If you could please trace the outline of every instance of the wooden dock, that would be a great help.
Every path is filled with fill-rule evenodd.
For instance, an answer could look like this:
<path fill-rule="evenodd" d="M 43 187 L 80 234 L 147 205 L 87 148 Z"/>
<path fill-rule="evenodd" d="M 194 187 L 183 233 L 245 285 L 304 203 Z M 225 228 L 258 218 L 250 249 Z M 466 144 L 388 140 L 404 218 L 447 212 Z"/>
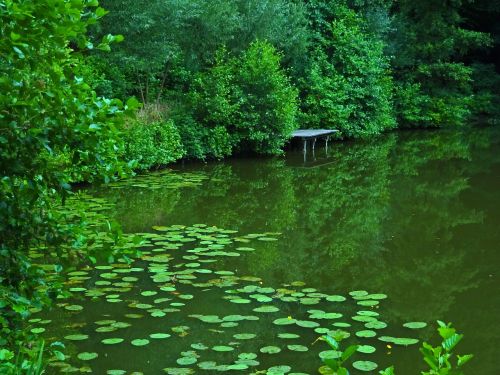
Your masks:
<path fill-rule="evenodd" d="M 326 149 L 328 146 L 328 142 L 330 137 L 334 134 L 339 132 L 339 130 L 333 129 L 300 129 L 292 132 L 292 138 L 297 138 L 301 139 L 304 143 L 304 148 L 303 150 L 305 154 L 307 151 L 307 141 L 312 139 L 312 149 L 314 152 L 316 140 L 319 138 L 325 138 Z"/>

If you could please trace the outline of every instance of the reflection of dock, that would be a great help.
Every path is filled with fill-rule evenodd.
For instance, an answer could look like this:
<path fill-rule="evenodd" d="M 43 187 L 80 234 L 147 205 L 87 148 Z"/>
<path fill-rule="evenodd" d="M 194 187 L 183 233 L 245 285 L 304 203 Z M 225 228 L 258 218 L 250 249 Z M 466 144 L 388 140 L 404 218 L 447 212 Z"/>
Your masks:
<path fill-rule="evenodd" d="M 300 129 L 292 132 L 292 138 L 296 139 L 300 139 L 303 141 L 303 145 L 304 163 L 306 163 L 307 157 L 307 145 L 308 141 L 312 141 L 312 149 L 313 159 L 316 160 L 315 155 L 315 145 L 318 138 L 325 138 L 325 147 L 326 155 L 328 155 L 328 144 L 330 137 L 334 134 L 339 133 L 339 130 L 333 129 Z"/>

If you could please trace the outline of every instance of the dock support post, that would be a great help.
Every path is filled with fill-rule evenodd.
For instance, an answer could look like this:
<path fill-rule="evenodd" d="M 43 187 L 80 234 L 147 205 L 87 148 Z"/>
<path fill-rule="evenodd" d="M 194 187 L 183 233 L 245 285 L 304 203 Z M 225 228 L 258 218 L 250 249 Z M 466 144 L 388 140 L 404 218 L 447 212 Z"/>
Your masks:
<path fill-rule="evenodd" d="M 328 146 L 329 138 L 331 137 L 327 136 L 326 139 L 325 146 L 326 154 L 328 154 Z"/>
<path fill-rule="evenodd" d="M 315 147 L 315 145 L 317 138 L 313 138 L 313 142 L 312 147 L 314 153 Z"/>

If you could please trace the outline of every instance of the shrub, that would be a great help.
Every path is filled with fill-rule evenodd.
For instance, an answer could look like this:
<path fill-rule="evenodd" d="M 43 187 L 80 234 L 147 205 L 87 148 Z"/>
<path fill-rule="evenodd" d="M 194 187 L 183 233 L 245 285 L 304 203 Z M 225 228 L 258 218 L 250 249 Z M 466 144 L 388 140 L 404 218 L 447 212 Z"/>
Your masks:
<path fill-rule="evenodd" d="M 269 42 L 258 41 L 251 44 L 250 48 L 239 57 L 229 57 L 225 50 L 220 50 L 211 68 L 198 74 L 192 84 L 188 108 L 183 111 L 182 129 L 183 139 L 191 145 L 190 152 L 201 153 L 206 156 L 219 158 L 230 154 L 234 151 L 251 151 L 264 154 L 279 154 L 292 132 L 297 126 L 296 115 L 298 110 L 297 101 L 297 90 L 292 86 L 280 65 L 280 56 Z M 193 141 L 197 138 L 198 142 Z"/>
<path fill-rule="evenodd" d="M 184 156 L 185 153 L 181 143 L 181 139 L 179 133 L 172 120 L 147 122 L 136 120 L 126 125 L 124 141 L 125 140 L 126 148 L 125 157 L 127 161 L 136 160 L 138 169 L 143 169 L 143 170 L 165 165 L 175 161 Z"/>
<path fill-rule="evenodd" d="M 251 44 L 249 48 L 240 59 L 235 61 L 235 71 L 236 99 L 239 104 L 234 125 L 241 148 L 264 154 L 278 154 L 282 152 L 282 148 L 298 125 L 297 120 L 298 106 L 297 101 L 298 91 L 291 84 L 287 76 L 280 66 L 281 57 L 272 45 L 264 41 L 257 41 Z"/>

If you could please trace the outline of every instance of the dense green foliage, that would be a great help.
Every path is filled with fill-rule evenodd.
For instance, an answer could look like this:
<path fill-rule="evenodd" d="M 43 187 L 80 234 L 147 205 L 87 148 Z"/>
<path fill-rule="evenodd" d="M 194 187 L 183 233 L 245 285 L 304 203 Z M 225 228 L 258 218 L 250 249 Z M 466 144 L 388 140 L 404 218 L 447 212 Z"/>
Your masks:
<path fill-rule="evenodd" d="M 392 52 L 395 56 L 393 64 L 396 78 L 398 84 L 396 92 L 396 108 L 401 126 L 414 126 L 435 127 L 464 124 L 468 120 L 474 101 L 471 82 L 473 69 L 460 60 L 471 49 L 490 45 L 490 39 L 488 34 L 460 27 L 463 19 L 460 13 L 463 2 L 459 0 L 448 3 L 439 3 L 430 0 L 421 2 L 402 1 L 395 4 L 395 30 L 392 36 Z"/>
<path fill-rule="evenodd" d="M 0 1 L 0 167 L 2 174 L 0 189 L 0 347 L 16 348 L 24 337 L 18 329 L 18 323 L 27 317 L 31 308 L 44 306 L 59 285 L 47 281 L 42 270 L 32 265 L 28 255 L 33 246 L 45 246 L 55 249 L 60 256 L 64 246 L 71 244 L 71 238 L 78 233 L 78 224 L 69 224 L 64 216 L 57 213 L 52 207 L 68 194 L 71 181 L 82 178 L 88 181 L 109 180 L 128 171 L 128 166 L 120 160 L 123 144 L 119 129 L 120 118 L 124 108 L 121 101 L 98 98 L 82 77 L 75 74 L 82 57 L 73 50 L 91 48 L 90 42 L 85 37 L 86 28 L 97 21 L 105 12 L 97 6 L 97 1 Z M 28 361 L 15 364 L 12 353 L 2 351 L 2 365 L 13 369 L 30 365 Z M 36 355 L 36 348 L 21 347 L 17 360 Z M 108 49 L 108 43 L 120 38 L 108 36 L 95 48 Z"/>
<path fill-rule="evenodd" d="M 95 52 L 89 60 L 94 70 L 98 92 L 122 98 L 134 94 L 144 103 L 164 107 L 164 118 L 171 118 L 179 131 L 186 158 L 219 158 L 238 152 L 279 153 L 290 130 L 299 127 L 340 129 L 344 137 L 370 137 L 396 127 L 435 127 L 466 124 L 470 119 L 495 115 L 498 101 L 495 67 L 486 61 L 485 52 L 493 43 L 489 33 L 498 34 L 498 30 L 480 25 L 477 14 L 499 14 L 498 6 L 455 1 L 437 5 L 432 0 L 417 4 L 411 1 L 294 0 L 210 1 L 152 1 L 145 7 L 141 3 L 128 0 L 104 0 L 103 5 L 110 12 L 91 32 L 96 38 L 111 33 L 123 34 L 126 39 L 110 53 Z M 281 97 L 268 93 L 266 83 L 258 80 L 250 87 L 242 82 L 250 68 L 244 62 L 252 53 L 256 40 L 273 46 L 281 61 L 260 66 L 262 77 L 274 74 L 286 86 L 285 74 L 300 92 L 296 100 L 294 89 L 281 90 Z M 267 114 L 265 118 L 256 113 L 258 107 Z M 271 119 L 269 108 L 279 108 Z M 261 124 L 254 130 L 256 121 Z"/>

